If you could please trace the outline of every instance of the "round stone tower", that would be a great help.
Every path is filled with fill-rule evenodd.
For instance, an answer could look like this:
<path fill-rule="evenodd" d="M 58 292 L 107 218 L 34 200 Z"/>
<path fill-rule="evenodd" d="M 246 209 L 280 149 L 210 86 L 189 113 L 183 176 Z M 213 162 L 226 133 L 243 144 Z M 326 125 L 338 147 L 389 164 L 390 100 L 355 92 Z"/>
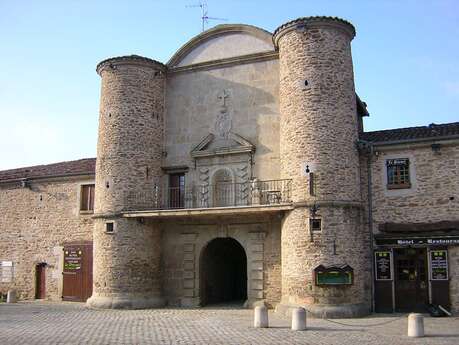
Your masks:
<path fill-rule="evenodd" d="M 97 72 L 102 78 L 96 171 L 95 194 L 95 228 L 93 234 L 94 251 L 93 274 L 93 295 L 87 302 L 88 306 L 102 308 L 145 308 L 162 306 L 164 302 L 162 297 L 160 283 L 160 229 L 154 224 L 142 219 L 122 218 L 121 212 L 131 210 L 152 209 L 159 200 L 158 189 L 161 173 L 161 160 L 163 148 L 165 77 L 165 66 L 157 61 L 133 55 L 113 58 L 102 61 L 97 67 Z"/>
<path fill-rule="evenodd" d="M 358 136 L 358 125 L 350 41 L 355 37 L 355 28 L 345 20 L 329 17 L 307 17 L 288 22 L 277 29 L 274 34 L 274 42 L 279 51 L 280 77 L 280 141 L 281 177 L 293 179 L 292 196 L 295 208 L 285 216 L 282 226 L 282 298 L 280 308 L 302 305 L 318 317 L 336 317 L 364 315 L 370 311 L 371 279 L 368 233 L 362 222 L 362 206 L 359 159 L 356 143 Z M 341 275 L 334 282 L 332 276 L 341 270 L 349 272 L 351 267 L 354 273 Z M 317 280 L 317 274 L 324 274 L 325 280 Z M 351 277 L 350 281 L 337 281 L 344 277 Z"/>

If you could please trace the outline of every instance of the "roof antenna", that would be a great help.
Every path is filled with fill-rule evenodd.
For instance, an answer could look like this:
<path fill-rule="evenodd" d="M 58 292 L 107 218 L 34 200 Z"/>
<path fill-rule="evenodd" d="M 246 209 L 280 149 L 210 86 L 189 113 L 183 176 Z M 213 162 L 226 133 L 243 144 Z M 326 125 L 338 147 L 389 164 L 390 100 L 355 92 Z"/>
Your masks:
<path fill-rule="evenodd" d="M 185 6 L 190 8 L 194 7 L 194 8 L 198 7 L 201 8 L 201 15 L 202 27 L 202 31 L 205 31 L 205 25 L 208 24 L 209 24 L 209 20 L 216 20 L 223 21 L 227 21 L 227 19 L 225 18 L 209 17 L 208 14 L 208 6 L 206 1 L 200 1 L 199 4 Z"/>

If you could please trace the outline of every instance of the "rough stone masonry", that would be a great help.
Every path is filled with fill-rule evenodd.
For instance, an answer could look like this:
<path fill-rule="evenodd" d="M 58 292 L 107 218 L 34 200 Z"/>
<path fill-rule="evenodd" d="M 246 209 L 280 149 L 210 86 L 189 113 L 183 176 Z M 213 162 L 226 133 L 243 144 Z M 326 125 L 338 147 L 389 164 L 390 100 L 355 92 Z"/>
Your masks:
<path fill-rule="evenodd" d="M 459 311 L 459 122 L 370 132 L 363 129 L 363 118 L 370 115 L 355 89 L 351 45 L 356 33 L 352 24 L 336 17 L 303 17 L 283 24 L 272 33 L 250 25 L 217 25 L 186 42 L 166 63 L 135 55 L 110 58 L 97 65 L 101 88 L 97 158 L 0 171 L 0 292 L 16 288 L 20 299 L 42 298 L 60 300 L 64 293 L 70 298 L 82 298 L 78 288 L 92 281 L 92 294 L 86 305 L 96 308 L 155 308 L 164 306 L 199 307 L 211 302 L 238 303 L 246 307 L 265 305 L 285 314 L 299 305 L 318 317 L 356 317 L 375 311 L 387 312 L 424 310 L 429 303 L 439 304 L 454 312 Z M 93 270 L 83 271 L 79 265 L 66 266 L 66 248 L 81 243 L 93 246 Z"/>

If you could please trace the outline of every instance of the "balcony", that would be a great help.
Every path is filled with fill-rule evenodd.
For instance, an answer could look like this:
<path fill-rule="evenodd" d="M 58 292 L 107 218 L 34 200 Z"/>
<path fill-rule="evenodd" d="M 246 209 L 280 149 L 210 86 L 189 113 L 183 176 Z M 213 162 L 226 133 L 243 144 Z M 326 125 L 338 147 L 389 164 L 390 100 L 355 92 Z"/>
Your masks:
<path fill-rule="evenodd" d="M 254 180 L 244 183 L 219 183 L 214 185 L 167 188 L 164 193 L 158 188 L 152 191 L 146 191 L 139 193 L 128 193 L 126 203 L 132 207 L 126 211 L 128 217 L 156 215 L 178 215 L 222 213 L 235 213 L 252 212 L 256 209 L 271 210 L 281 210 L 290 209 L 292 180 L 288 179 L 282 180 L 272 180 L 264 181 Z"/>

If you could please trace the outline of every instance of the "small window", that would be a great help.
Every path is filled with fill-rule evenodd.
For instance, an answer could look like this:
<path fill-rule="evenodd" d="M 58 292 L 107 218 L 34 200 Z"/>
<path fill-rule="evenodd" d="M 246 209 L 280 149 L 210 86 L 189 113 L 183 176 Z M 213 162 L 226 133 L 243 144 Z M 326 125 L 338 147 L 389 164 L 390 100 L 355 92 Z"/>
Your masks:
<path fill-rule="evenodd" d="M 185 174 L 181 173 L 174 174 L 169 174 L 169 208 L 183 208 L 185 203 Z"/>
<path fill-rule="evenodd" d="M 112 222 L 108 222 L 104 225 L 106 225 L 105 232 L 108 233 L 113 233 L 114 231 L 114 223 Z"/>
<path fill-rule="evenodd" d="M 310 219 L 310 230 L 314 232 L 318 232 L 321 231 L 321 219 L 319 219 L 313 218 L 315 219 Z"/>
<path fill-rule="evenodd" d="M 80 202 L 80 211 L 84 211 L 89 212 L 94 210 L 94 197 L 95 185 L 93 184 L 89 184 L 87 185 L 82 185 L 81 187 Z"/>
<path fill-rule="evenodd" d="M 409 188 L 411 187 L 409 169 L 409 158 L 403 158 L 401 159 L 390 159 L 386 161 L 387 171 L 387 189 L 398 189 Z"/>

